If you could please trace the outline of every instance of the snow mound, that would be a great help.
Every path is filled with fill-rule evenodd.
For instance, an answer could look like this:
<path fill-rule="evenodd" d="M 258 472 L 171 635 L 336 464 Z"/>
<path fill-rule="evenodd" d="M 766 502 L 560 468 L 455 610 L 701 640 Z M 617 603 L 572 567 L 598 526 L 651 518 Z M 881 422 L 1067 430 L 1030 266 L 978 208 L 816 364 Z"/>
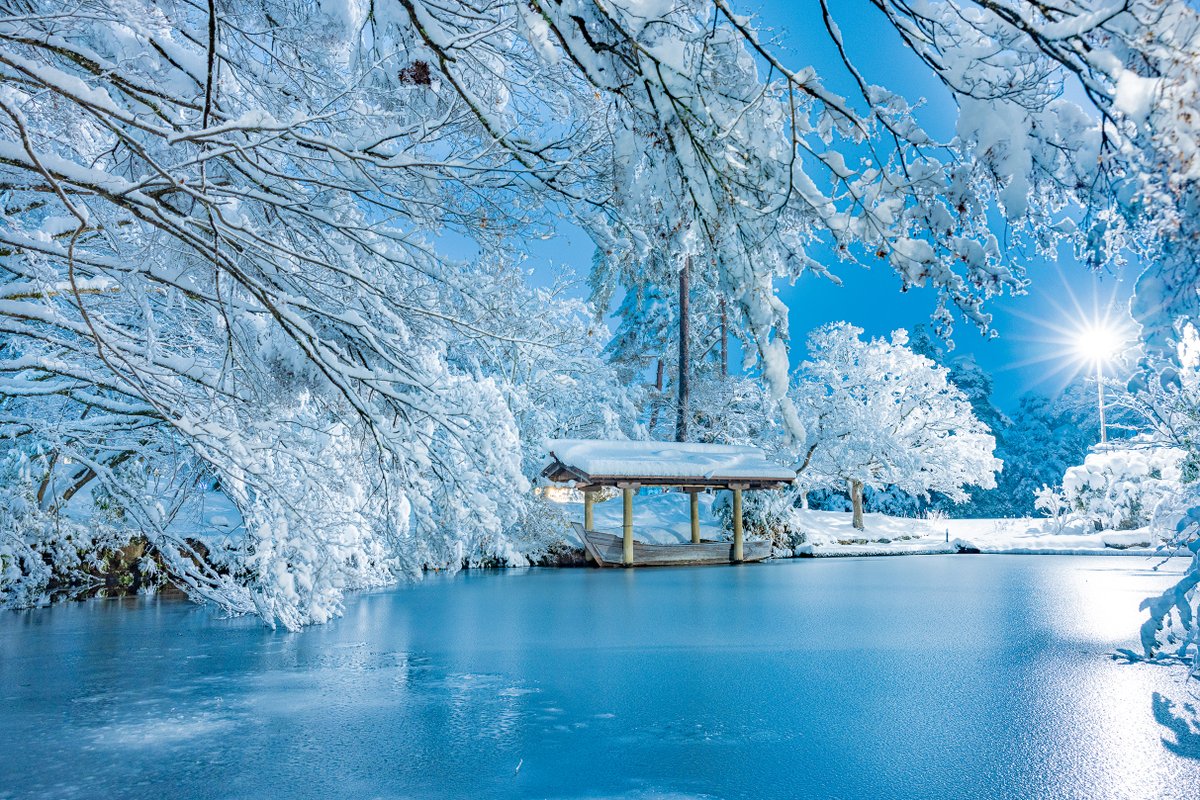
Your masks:
<path fill-rule="evenodd" d="M 854 529 L 850 512 L 794 509 L 792 522 L 804 535 L 804 543 L 795 548 L 791 555 L 812 557 L 904 555 L 959 553 L 1054 555 L 1167 555 L 1160 538 L 1149 527 L 1128 531 L 1076 531 L 1056 533 L 1049 518 L 975 519 L 927 519 L 895 517 L 876 513 L 865 514 L 865 531 Z M 634 538 L 640 541 L 659 545 L 690 542 L 690 523 L 688 495 L 680 491 L 634 497 Z M 726 540 L 731 536 L 713 511 L 718 494 L 698 495 L 701 537 L 710 540 Z M 621 534 L 623 507 L 619 498 L 597 502 L 594 509 L 595 529 L 617 535 Z M 567 517 L 583 521 L 583 503 L 567 503 Z M 571 545 L 580 547 L 572 532 Z M 788 555 L 777 547 L 776 557 Z"/>
<path fill-rule="evenodd" d="M 690 542 L 690 511 L 688 495 L 680 491 L 650 495 L 635 496 L 633 504 L 633 535 L 637 541 L 654 544 L 672 544 Z M 618 497 L 609 500 L 597 502 L 594 507 L 594 524 L 597 531 L 621 535 L 623 520 L 623 504 Z M 729 538 L 729 534 L 712 513 L 715 494 L 698 494 L 698 500 L 701 535 L 702 539 L 717 540 Z M 568 511 L 568 516 L 583 522 L 583 503 L 571 503 L 578 508 Z M 583 547 L 572 530 L 572 544 Z"/>

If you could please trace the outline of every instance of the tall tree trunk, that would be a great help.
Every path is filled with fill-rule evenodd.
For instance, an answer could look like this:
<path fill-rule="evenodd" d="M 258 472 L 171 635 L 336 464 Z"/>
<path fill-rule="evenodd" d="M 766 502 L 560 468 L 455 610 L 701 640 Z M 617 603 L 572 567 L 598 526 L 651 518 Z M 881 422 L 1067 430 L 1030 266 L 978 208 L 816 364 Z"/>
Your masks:
<path fill-rule="evenodd" d="M 689 284 L 690 256 L 685 261 L 679 277 L 679 339 L 677 393 L 677 415 L 676 442 L 687 442 L 690 392 L 689 379 Z"/>
<path fill-rule="evenodd" d="M 45 495 L 53 480 L 55 469 L 59 455 L 58 450 L 56 449 L 50 453 L 45 475 L 40 483 L 36 496 L 37 505 L 39 509 L 45 509 Z"/>
<path fill-rule="evenodd" d="M 728 377 L 729 354 L 728 351 L 728 333 L 726 303 L 723 297 L 719 300 L 720 318 L 720 336 L 721 358 L 721 376 L 723 379 Z"/>
<path fill-rule="evenodd" d="M 850 480 L 850 492 L 853 510 L 853 527 L 858 530 L 865 530 L 865 525 L 863 513 L 863 500 L 864 486 L 862 481 L 856 480 Z"/>
<path fill-rule="evenodd" d="M 661 357 L 657 361 L 656 373 L 655 392 L 651 401 L 651 413 L 648 431 L 652 439 L 657 425 L 662 399 L 662 394 L 664 382 L 664 362 Z"/>

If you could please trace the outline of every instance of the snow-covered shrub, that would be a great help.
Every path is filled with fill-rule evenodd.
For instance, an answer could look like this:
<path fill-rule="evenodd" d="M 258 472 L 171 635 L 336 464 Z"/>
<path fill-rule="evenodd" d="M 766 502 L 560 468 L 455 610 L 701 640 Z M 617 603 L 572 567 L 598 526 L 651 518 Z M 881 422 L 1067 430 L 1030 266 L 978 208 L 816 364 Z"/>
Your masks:
<path fill-rule="evenodd" d="M 578 521 L 569 514 L 579 506 L 551 501 L 541 496 L 534 496 L 525 506 L 517 521 L 486 547 L 481 547 L 476 551 L 489 554 L 468 560 L 468 566 L 505 566 L 552 565 L 582 563 L 582 550 L 571 529 L 571 522 Z"/>
<path fill-rule="evenodd" d="M 1148 526 L 1162 530 L 1173 528 L 1180 509 L 1175 506 L 1181 485 L 1181 469 L 1185 454 L 1179 449 L 1134 443 L 1096 451 L 1086 457 L 1083 464 L 1068 468 L 1059 489 L 1046 488 L 1037 494 L 1037 507 L 1067 525 L 1075 523 L 1097 530 L 1131 530 Z"/>
<path fill-rule="evenodd" d="M 805 536 L 795 512 L 800 502 L 800 492 L 793 487 L 779 490 L 743 491 L 742 513 L 744 534 L 748 537 L 768 539 L 778 548 L 790 550 L 804 543 Z M 712 505 L 712 514 L 728 531 L 733 529 L 732 491 L 721 491 Z"/>
<path fill-rule="evenodd" d="M 38 463 L 14 447 L 0 458 L 0 604 L 20 607 L 39 604 L 49 599 L 52 593 L 68 593 L 104 584 L 105 576 L 113 571 L 109 561 L 115 558 L 137 538 L 137 532 L 114 526 L 111 513 L 98 509 L 82 517 L 69 515 L 57 508 L 47 508 L 37 500 L 45 481 L 45 469 L 38 471 Z"/>
<path fill-rule="evenodd" d="M 1034 506 L 1036 510 L 1045 514 L 1050 520 L 1050 529 L 1052 533 L 1058 534 L 1064 533 L 1071 521 L 1069 514 L 1072 506 L 1060 486 L 1044 486 L 1034 494 Z"/>

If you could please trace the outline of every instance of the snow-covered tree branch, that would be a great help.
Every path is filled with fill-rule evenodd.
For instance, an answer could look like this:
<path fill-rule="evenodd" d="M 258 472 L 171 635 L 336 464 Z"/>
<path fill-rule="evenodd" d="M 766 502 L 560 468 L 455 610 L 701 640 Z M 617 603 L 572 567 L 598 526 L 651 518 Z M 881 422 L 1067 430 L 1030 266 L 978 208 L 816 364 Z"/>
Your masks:
<path fill-rule="evenodd" d="M 834 76 L 788 63 L 727 0 L 375 0 L 369 4 L 289 0 L 128 2 L 24 0 L 0 3 L 0 427 L 21 498 L 48 515 L 99 491 L 121 526 L 142 531 L 167 570 L 194 594 L 292 626 L 336 614 L 342 591 L 432 564 L 461 564 L 465 543 L 495 536 L 518 519 L 530 467 L 521 450 L 541 431 L 631 431 L 626 395 L 593 340 L 571 353 L 567 338 L 586 330 L 578 308 L 512 288 L 524 240 L 567 218 L 587 229 L 600 250 L 597 297 L 632 286 L 646 263 L 661 266 L 644 278 L 670 285 L 683 265 L 751 346 L 793 450 L 801 458 L 814 441 L 789 393 L 788 316 L 773 283 L 809 271 L 834 276 L 817 245 L 846 260 L 887 263 L 904 287 L 932 287 L 943 329 L 958 315 L 988 330 L 987 299 L 1024 286 L 994 227 L 1048 251 L 1068 240 L 1098 261 L 1128 252 L 1158 257 L 1141 281 L 1136 306 L 1153 344 L 1194 308 L 1196 14 L 1185 2 L 1076 0 L 1056 6 L 997 0 L 870 4 L 944 85 L 959 108 L 955 136 L 930 136 L 916 106 L 858 68 L 829 5 L 813 9 L 858 93 L 843 98 L 827 88 Z M 205 545 L 178 525 L 187 504 L 214 490 L 235 504 L 242 539 Z M 602 409 L 584 421 L 539 408 L 583 380 L 599 385 Z M 9 535 L 14 553 L 38 538 L 41 523 Z M 534 305 L 556 329 L 516 323 Z M 180 490 L 163 503 L 162 483 Z"/>

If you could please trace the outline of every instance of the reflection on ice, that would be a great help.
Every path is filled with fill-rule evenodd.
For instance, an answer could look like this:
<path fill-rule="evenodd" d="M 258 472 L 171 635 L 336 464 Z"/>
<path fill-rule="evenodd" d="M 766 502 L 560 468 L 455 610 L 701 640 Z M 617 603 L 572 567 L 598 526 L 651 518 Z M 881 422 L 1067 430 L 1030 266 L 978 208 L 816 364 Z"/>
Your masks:
<path fill-rule="evenodd" d="M 155 748 L 169 747 L 201 737 L 210 736 L 229 730 L 232 726 L 232 719 L 212 713 L 202 713 L 191 716 L 174 714 L 137 721 L 131 720 L 112 725 L 99 727 L 92 731 L 92 740 L 97 746 Z"/>

